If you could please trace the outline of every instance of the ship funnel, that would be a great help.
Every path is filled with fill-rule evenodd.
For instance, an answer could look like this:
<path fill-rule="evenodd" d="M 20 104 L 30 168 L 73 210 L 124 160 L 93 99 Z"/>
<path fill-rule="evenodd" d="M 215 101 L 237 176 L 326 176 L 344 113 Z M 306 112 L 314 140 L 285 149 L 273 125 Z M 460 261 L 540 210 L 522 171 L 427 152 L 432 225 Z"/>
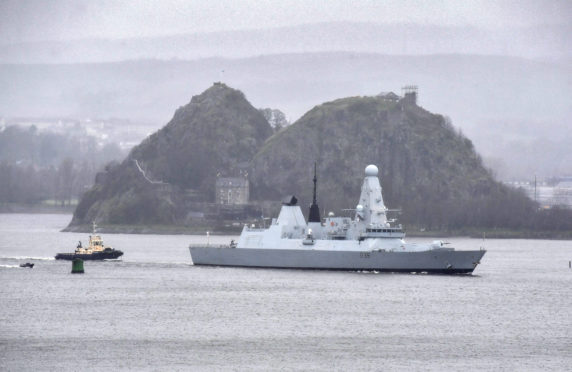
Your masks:
<path fill-rule="evenodd" d="M 282 202 L 282 205 L 289 206 L 294 206 L 296 205 L 298 200 L 297 199 L 294 195 L 289 195 L 284 198 Z"/>

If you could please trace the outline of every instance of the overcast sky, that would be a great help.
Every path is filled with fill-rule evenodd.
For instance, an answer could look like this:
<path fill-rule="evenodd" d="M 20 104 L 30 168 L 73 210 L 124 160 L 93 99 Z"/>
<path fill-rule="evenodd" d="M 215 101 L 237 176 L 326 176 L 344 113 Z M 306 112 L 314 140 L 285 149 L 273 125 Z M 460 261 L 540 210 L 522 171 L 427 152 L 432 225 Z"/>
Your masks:
<path fill-rule="evenodd" d="M 197 1 L 187 0 L 133 1 L 120 1 L 100 0 L 95 1 L 71 0 L 48 1 L 42 0 L 0 0 L 0 40 L 3 44 L 29 41 L 64 40 L 87 38 L 122 38 L 276 27 L 321 22 L 347 21 L 385 23 L 418 23 L 454 26 L 471 26 L 493 29 L 509 27 L 537 27 L 551 24 L 555 25 L 570 24 L 572 20 L 572 0 L 562 0 L 478 1 L 472 0 L 414 1 L 410 0 L 325 0 L 309 1 L 289 0 L 223 1 L 219 0 Z"/>

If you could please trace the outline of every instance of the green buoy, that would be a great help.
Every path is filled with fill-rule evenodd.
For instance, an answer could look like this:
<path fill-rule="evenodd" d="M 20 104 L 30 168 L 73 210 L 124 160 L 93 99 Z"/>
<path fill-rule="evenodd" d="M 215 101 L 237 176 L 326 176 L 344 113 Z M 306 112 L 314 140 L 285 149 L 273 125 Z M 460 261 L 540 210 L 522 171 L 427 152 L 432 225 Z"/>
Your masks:
<path fill-rule="evenodd" d="M 84 271 L 83 260 L 78 258 L 72 260 L 72 269 L 71 273 L 84 273 Z"/>

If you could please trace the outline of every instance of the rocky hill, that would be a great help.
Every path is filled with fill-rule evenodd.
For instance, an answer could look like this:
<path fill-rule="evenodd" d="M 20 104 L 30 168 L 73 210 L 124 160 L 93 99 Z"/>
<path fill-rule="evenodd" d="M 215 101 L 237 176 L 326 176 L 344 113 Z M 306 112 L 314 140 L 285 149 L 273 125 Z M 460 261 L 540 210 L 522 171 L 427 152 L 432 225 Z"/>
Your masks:
<path fill-rule="evenodd" d="M 355 208 L 365 167 L 369 163 L 379 165 L 384 198 L 389 207 L 402 209 L 401 221 L 432 229 L 442 229 L 472 226 L 518 226 L 526 215 L 534 212 L 533 203 L 522 194 L 498 183 L 484 167 L 470 140 L 455 130 L 443 116 L 433 114 L 406 100 L 392 101 L 379 97 L 354 97 L 335 100 L 315 107 L 294 124 L 270 138 L 254 158 L 251 180 L 256 196 L 262 199 L 277 198 L 282 194 L 294 193 L 307 203 L 311 201 L 311 174 L 313 161 L 318 162 L 318 199 L 324 209 L 335 211 L 345 208 Z"/>
<path fill-rule="evenodd" d="M 212 201 L 214 197 L 214 185 L 217 175 L 231 175 L 250 161 L 264 142 L 274 132 L 263 115 L 247 101 L 243 93 L 220 83 L 216 83 L 202 94 L 193 97 L 190 103 L 178 109 L 169 123 L 133 149 L 127 158 L 120 164 L 108 167 L 104 173 L 98 175 L 95 186 L 84 195 L 75 212 L 71 225 L 84 225 L 94 220 L 104 224 L 170 224 L 179 222 L 185 214 L 183 203 L 190 194 L 198 201 Z"/>
<path fill-rule="evenodd" d="M 262 114 L 249 103 L 241 92 L 216 82 L 212 87 L 192 99 L 189 104 L 178 109 L 170 123 L 135 147 L 121 164 L 111 165 L 96 177 L 96 185 L 82 197 L 69 228 L 74 231 L 95 221 L 101 225 L 125 225 L 203 226 L 205 219 L 189 220 L 192 202 L 202 202 L 203 212 L 214 208 L 214 187 L 218 175 L 236 175 L 237 169 L 249 174 L 251 200 L 267 214 L 265 201 L 279 201 L 284 195 L 295 194 L 303 206 L 311 202 L 313 163 L 318 162 L 318 200 L 323 210 L 338 212 L 343 208 L 355 208 L 363 176 L 363 168 L 369 164 L 378 164 L 386 206 L 403 210 L 398 220 L 412 226 L 432 230 L 458 230 L 467 228 L 550 229 L 572 229 L 570 224 L 562 223 L 566 211 L 538 212 L 534 203 L 521 192 L 509 188 L 496 181 L 484 166 L 471 141 L 454 128 L 446 118 L 419 107 L 411 96 L 397 100 L 386 97 L 353 97 L 335 100 L 315 107 L 293 124 L 275 133 Z"/>

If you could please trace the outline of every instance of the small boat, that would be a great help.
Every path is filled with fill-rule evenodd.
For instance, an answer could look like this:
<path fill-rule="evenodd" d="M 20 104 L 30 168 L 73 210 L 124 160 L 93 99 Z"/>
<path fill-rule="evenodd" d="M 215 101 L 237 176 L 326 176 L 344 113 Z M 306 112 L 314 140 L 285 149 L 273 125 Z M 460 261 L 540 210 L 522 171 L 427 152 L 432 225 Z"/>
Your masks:
<path fill-rule="evenodd" d="M 34 266 L 34 264 L 32 263 L 27 262 L 19 265 L 19 266 L 23 268 L 33 268 Z"/>
<path fill-rule="evenodd" d="M 84 248 L 80 240 L 77 246 L 74 253 L 58 253 L 55 257 L 56 260 L 72 260 L 78 258 L 84 260 L 92 260 L 115 259 L 123 255 L 123 252 L 104 245 L 101 236 L 96 234 L 96 225 L 94 221 L 93 226 L 93 234 L 89 236 L 89 246 Z"/>

